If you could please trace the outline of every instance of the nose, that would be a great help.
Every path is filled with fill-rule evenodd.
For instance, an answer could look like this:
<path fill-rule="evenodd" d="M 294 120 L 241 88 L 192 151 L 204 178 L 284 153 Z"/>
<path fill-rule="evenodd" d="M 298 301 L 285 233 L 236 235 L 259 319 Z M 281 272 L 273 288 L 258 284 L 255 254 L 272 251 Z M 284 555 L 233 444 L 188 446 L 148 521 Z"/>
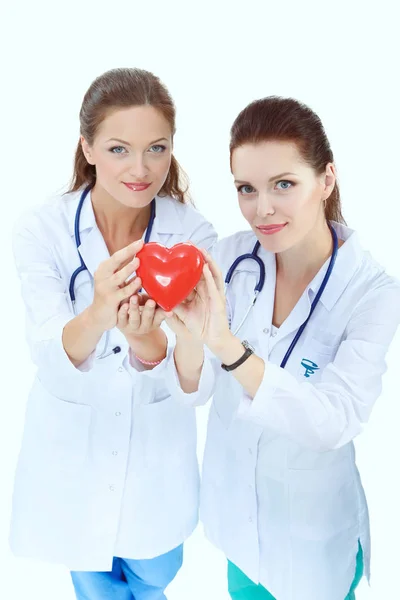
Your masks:
<path fill-rule="evenodd" d="M 275 210 L 273 204 L 271 196 L 266 192 L 264 193 L 259 193 L 257 200 L 257 216 L 260 218 L 265 218 L 266 216 L 274 214 Z"/>
<path fill-rule="evenodd" d="M 145 158 L 141 153 L 137 153 L 133 158 L 129 168 L 129 175 L 136 181 L 140 180 L 145 179 L 148 173 L 148 168 L 146 164 Z"/>

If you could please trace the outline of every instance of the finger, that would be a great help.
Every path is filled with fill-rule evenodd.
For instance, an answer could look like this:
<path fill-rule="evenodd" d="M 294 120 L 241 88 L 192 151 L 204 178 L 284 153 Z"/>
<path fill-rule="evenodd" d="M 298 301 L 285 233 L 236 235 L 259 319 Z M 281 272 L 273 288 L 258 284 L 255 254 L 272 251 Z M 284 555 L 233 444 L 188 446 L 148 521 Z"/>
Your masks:
<path fill-rule="evenodd" d="M 153 326 L 157 328 L 160 327 L 161 323 L 165 320 L 165 313 L 164 311 L 160 309 L 156 309 L 155 312 L 153 320 Z"/>
<path fill-rule="evenodd" d="M 116 287 L 124 284 L 127 280 L 138 268 L 140 263 L 139 259 L 135 257 L 135 258 L 122 268 L 114 273 L 110 278 L 112 282 Z"/>
<path fill-rule="evenodd" d="M 204 265 L 203 270 L 203 272 L 200 280 L 196 287 L 196 292 L 200 298 L 203 302 L 207 302 L 208 298 L 208 289 L 206 281 L 204 274 L 204 267 L 207 265 Z"/>
<path fill-rule="evenodd" d="M 141 323 L 141 317 L 139 309 L 139 304 L 137 295 L 135 295 L 130 298 L 129 305 L 129 327 L 133 330 L 139 330 Z"/>
<path fill-rule="evenodd" d="M 221 295 L 218 289 L 214 278 L 212 274 L 208 264 L 204 265 L 204 274 L 207 286 L 208 296 L 212 302 L 217 304 L 221 302 Z"/>
<path fill-rule="evenodd" d="M 186 327 L 179 318 L 178 316 L 172 313 L 168 313 L 169 317 L 166 317 L 165 321 L 170 330 L 177 335 L 181 335 L 185 333 L 189 333 Z"/>
<path fill-rule="evenodd" d="M 141 319 L 141 325 L 144 330 L 147 331 L 152 328 L 156 305 L 155 300 L 149 299 L 145 304 L 142 310 Z"/>
<path fill-rule="evenodd" d="M 145 304 L 150 298 L 146 293 L 140 293 L 139 295 L 138 293 L 139 304 L 140 306 L 144 306 Z"/>
<path fill-rule="evenodd" d="M 209 267 L 211 273 L 215 281 L 216 286 L 219 292 L 224 294 L 225 285 L 224 280 L 222 273 L 217 264 L 212 258 L 210 254 L 205 250 L 201 250 L 204 256 Z"/>
<path fill-rule="evenodd" d="M 116 271 L 127 261 L 133 259 L 138 252 L 142 249 L 144 242 L 142 239 L 133 242 L 124 248 L 116 252 L 107 260 L 103 262 L 100 266 L 102 274 L 105 277 L 112 275 Z"/>
<path fill-rule="evenodd" d="M 186 315 L 187 315 L 187 308 L 183 303 L 179 304 L 175 307 L 173 308 L 172 313 L 175 315 L 184 323 Z"/>
<path fill-rule="evenodd" d="M 174 314 L 172 311 L 166 311 L 160 308 L 158 308 L 157 307 L 156 312 L 162 314 L 164 320 L 171 318 L 175 315 Z"/>
<path fill-rule="evenodd" d="M 189 303 L 195 298 L 196 294 L 195 290 L 193 290 L 186 298 L 183 302 L 188 303 Z"/>
<path fill-rule="evenodd" d="M 137 293 L 138 291 L 141 287 L 142 283 L 140 278 L 135 278 L 135 279 L 123 287 L 120 288 L 117 293 L 117 299 L 121 302 L 125 299 L 129 298 Z"/>
<path fill-rule="evenodd" d="M 122 329 L 126 328 L 128 324 L 129 314 L 129 304 L 127 303 L 123 303 L 120 307 L 118 311 L 117 318 L 117 327 L 121 329 Z"/>

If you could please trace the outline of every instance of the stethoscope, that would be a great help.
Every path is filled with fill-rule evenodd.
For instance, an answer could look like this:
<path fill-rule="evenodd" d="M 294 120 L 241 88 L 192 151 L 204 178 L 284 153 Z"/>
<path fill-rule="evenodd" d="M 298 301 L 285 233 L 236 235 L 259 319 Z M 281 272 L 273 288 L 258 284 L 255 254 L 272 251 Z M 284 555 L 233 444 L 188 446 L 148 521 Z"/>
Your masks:
<path fill-rule="evenodd" d="M 75 291 L 75 282 L 77 277 L 81 272 L 88 271 L 88 269 L 79 251 L 79 248 L 81 244 L 80 231 L 80 220 L 82 208 L 85 200 L 92 187 L 88 185 L 82 193 L 79 202 L 76 212 L 74 226 L 75 242 L 80 261 L 80 266 L 72 273 L 69 285 L 69 294 L 75 315 L 75 304 L 76 300 Z M 154 198 L 151 203 L 151 209 L 149 222 L 146 231 L 144 241 L 147 244 L 150 240 L 155 219 L 156 213 L 156 204 Z M 121 350 L 120 346 L 116 346 L 112 351 L 106 354 L 105 353 L 107 349 L 109 340 L 109 331 L 107 331 L 103 351 L 95 358 L 105 358 L 110 355 L 119 353 Z"/>
<path fill-rule="evenodd" d="M 258 255 L 258 251 L 261 243 L 257 241 L 251 253 L 244 254 L 238 257 L 233 263 L 226 274 L 225 281 L 225 295 L 232 279 L 234 272 L 240 263 L 245 260 L 253 260 L 257 262 L 259 269 L 259 277 L 256 285 L 254 289 L 254 294 L 253 299 L 239 325 L 235 328 L 234 335 L 241 329 L 247 318 L 265 284 L 265 266 L 262 260 Z M 305 329 L 314 311 L 331 276 L 338 252 L 338 238 L 336 232 L 333 227 L 329 224 L 330 229 L 333 241 L 333 250 L 327 271 L 315 297 L 313 301 L 307 318 L 299 328 L 284 357 L 280 365 L 284 369 L 298 341 Z"/>

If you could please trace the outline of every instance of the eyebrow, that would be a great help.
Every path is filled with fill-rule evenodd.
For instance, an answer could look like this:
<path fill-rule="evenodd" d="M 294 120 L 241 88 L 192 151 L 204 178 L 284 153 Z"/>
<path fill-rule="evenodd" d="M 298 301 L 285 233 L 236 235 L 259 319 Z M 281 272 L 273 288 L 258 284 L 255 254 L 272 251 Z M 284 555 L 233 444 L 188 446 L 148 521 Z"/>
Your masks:
<path fill-rule="evenodd" d="M 107 143 L 113 141 L 117 142 L 130 146 L 130 143 L 124 140 L 117 138 L 109 138 L 111 139 L 107 140 Z M 153 145 L 157 143 L 157 142 L 164 141 L 168 142 L 168 139 L 166 138 L 160 138 L 156 140 L 149 143 L 149 145 Z"/>
<path fill-rule="evenodd" d="M 289 172 L 286 172 L 279 174 L 270 178 L 269 181 L 270 182 L 283 178 L 283 177 L 291 175 L 296 176 L 296 174 L 294 173 Z M 235 180 L 234 182 L 238 184 L 247 184 L 250 182 L 239 180 Z"/>

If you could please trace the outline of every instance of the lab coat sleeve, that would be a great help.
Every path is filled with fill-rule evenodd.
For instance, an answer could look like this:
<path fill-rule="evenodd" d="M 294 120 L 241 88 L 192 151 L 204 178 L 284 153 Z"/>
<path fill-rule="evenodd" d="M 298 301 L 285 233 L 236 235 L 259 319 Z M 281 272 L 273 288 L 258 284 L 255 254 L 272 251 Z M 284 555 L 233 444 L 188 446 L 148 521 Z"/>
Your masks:
<path fill-rule="evenodd" d="M 22 219 L 13 230 L 13 251 L 16 266 L 21 285 L 22 298 L 26 311 L 26 334 L 32 358 L 39 370 L 39 375 L 43 383 L 56 394 L 62 390 L 62 395 L 75 394 L 80 392 L 83 380 L 91 369 L 93 362 L 93 354 L 76 369 L 63 348 L 62 335 L 65 325 L 75 317 L 68 302 L 68 291 L 59 271 L 54 256 L 45 242 L 46 237 L 36 216 L 32 214 Z"/>
<path fill-rule="evenodd" d="M 374 404 L 382 390 L 382 377 L 386 370 L 385 357 L 400 321 L 400 287 L 391 283 L 389 287 L 373 290 L 356 306 L 334 360 L 326 366 L 318 383 L 299 382 L 294 376 L 278 366 L 267 362 L 262 382 L 252 401 L 247 395 L 243 398 L 237 414 L 239 418 L 251 420 L 316 451 L 327 451 L 341 447 L 357 436 L 369 418 Z"/>

